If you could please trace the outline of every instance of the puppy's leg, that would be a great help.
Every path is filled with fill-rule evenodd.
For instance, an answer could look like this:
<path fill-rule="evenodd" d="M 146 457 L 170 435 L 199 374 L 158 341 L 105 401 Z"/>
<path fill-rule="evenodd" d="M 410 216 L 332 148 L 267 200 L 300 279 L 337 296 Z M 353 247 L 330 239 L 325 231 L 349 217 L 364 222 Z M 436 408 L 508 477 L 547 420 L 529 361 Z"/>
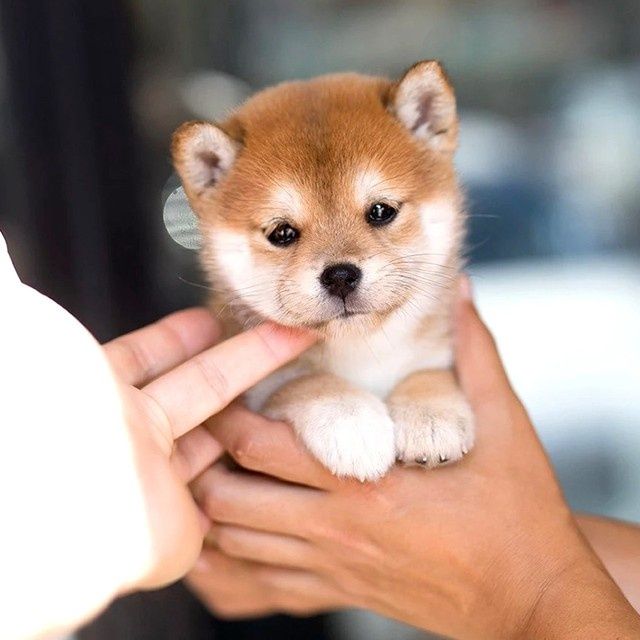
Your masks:
<path fill-rule="evenodd" d="M 394 426 L 384 403 L 377 397 L 359 389 L 342 379 L 329 374 L 310 374 L 289 382 L 279 389 L 268 401 L 263 412 L 269 417 L 291 423 L 311 453 L 336 475 L 356 477 L 362 481 L 379 479 L 395 462 Z"/>
<path fill-rule="evenodd" d="M 474 436 L 473 417 L 468 404 L 459 388 L 451 371 L 434 371 L 419 371 L 409 376 L 397 385 L 387 400 L 387 405 L 395 426 L 396 453 L 399 460 L 411 464 L 415 463 L 431 467 L 460 459 L 473 447 Z"/>

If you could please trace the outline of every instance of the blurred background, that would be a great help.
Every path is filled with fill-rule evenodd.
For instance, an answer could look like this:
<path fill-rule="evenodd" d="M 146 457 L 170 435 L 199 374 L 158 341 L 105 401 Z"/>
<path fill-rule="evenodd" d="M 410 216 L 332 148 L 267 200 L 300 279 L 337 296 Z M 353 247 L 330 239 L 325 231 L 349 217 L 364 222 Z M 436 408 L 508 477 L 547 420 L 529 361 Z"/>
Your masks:
<path fill-rule="evenodd" d="M 194 254 L 170 241 L 162 223 L 162 192 L 172 172 L 167 146 L 173 129 L 186 118 L 219 118 L 251 92 L 278 81 L 343 70 L 396 76 L 418 59 L 437 57 L 444 62 L 457 88 L 461 119 L 461 142 L 457 163 L 468 193 L 470 217 L 469 257 L 480 306 L 495 332 L 518 390 L 530 409 L 573 507 L 640 521 L 640 261 L 640 4 L 637 0 L 567 1 L 273 0 L 60 0 L 0 0 L 0 225 L 22 278 L 66 306 L 103 341 L 203 298 Z M 357 613 L 295 621 L 284 617 L 248 622 L 219 622 L 177 585 L 165 591 L 122 600 L 80 635 L 84 638 L 323 638 L 411 638 L 418 634 Z"/>

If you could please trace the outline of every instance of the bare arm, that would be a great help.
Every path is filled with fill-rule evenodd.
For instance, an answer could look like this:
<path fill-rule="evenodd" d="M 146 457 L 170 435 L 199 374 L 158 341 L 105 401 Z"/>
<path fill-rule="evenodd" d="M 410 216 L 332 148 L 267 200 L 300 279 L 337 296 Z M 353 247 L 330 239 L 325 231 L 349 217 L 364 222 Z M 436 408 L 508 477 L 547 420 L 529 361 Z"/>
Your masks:
<path fill-rule="evenodd" d="M 635 525 L 603 517 L 580 514 L 575 517 L 580 529 L 609 572 L 634 608 L 640 612 L 640 527 Z"/>

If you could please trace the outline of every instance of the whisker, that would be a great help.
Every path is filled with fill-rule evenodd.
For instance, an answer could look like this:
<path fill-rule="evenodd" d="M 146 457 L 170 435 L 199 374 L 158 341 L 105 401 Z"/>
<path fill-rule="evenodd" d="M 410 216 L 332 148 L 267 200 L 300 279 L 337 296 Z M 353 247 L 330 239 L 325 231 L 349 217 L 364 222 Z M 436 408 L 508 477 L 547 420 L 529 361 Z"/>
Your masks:
<path fill-rule="evenodd" d="M 186 279 L 179 275 L 177 277 L 180 281 L 184 283 L 192 286 L 210 291 L 215 291 L 212 287 L 199 283 L 192 282 Z"/>

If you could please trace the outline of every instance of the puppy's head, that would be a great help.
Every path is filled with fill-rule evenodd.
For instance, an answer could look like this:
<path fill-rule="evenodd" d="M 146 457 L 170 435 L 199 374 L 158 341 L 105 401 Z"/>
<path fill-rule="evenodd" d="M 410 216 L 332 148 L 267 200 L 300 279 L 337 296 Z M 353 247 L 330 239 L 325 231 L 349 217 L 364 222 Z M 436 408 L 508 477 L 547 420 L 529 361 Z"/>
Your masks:
<path fill-rule="evenodd" d="M 461 203 L 452 161 L 457 139 L 457 121 L 454 92 L 438 62 L 428 61 L 413 65 L 398 82 L 347 73 L 279 85 L 256 94 L 223 123 L 190 122 L 177 129 L 172 148 L 175 165 L 191 204 L 199 218 L 203 240 L 202 259 L 205 269 L 229 306 L 242 319 L 271 319 L 285 325 L 317 327 L 331 332 L 373 328 L 397 308 L 425 310 L 431 301 L 439 299 L 456 263 L 462 225 Z"/>

